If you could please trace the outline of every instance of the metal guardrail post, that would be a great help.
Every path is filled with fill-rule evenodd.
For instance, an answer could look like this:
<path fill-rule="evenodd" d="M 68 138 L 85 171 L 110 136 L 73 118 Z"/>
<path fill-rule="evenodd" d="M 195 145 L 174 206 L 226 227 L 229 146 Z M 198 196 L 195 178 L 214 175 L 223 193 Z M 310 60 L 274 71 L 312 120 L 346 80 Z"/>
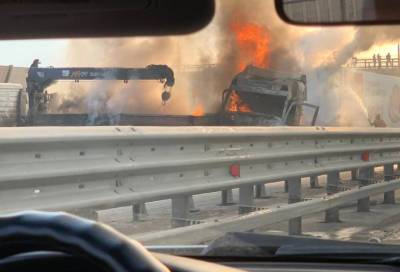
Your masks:
<path fill-rule="evenodd" d="M 319 184 L 319 176 L 310 176 L 310 187 L 313 188 L 320 188 L 321 186 Z"/>
<path fill-rule="evenodd" d="M 336 193 L 338 192 L 338 188 L 340 184 L 340 177 L 339 172 L 335 171 L 336 172 L 331 172 L 327 174 L 327 185 L 326 189 L 327 191 L 327 195 L 331 195 Z M 325 222 L 327 223 L 331 223 L 340 222 L 339 213 L 339 209 L 338 207 L 327 210 L 325 213 Z"/>
<path fill-rule="evenodd" d="M 171 226 L 175 228 L 176 227 L 181 227 L 185 226 L 190 225 L 189 216 L 190 203 L 190 199 L 191 195 L 183 195 L 181 196 L 177 196 L 173 198 L 172 197 L 171 203 L 172 201 L 172 213 Z"/>
<path fill-rule="evenodd" d="M 373 184 L 358 189 L 343 191 L 329 197 L 318 198 L 306 201 L 269 209 L 250 214 L 246 216 L 232 216 L 216 221 L 180 229 L 165 230 L 155 233 L 141 235 L 132 237 L 143 243 L 150 245 L 167 243 L 172 245 L 177 244 L 202 244 L 215 239 L 219 237 L 228 230 L 231 232 L 243 232 L 266 227 L 266 226 L 287 221 L 293 217 L 306 216 L 312 214 L 323 212 L 333 207 L 341 207 L 363 197 L 380 195 L 388 191 L 400 189 L 400 180 L 392 180 L 392 181 Z"/>
<path fill-rule="evenodd" d="M 235 203 L 233 199 L 233 194 L 232 189 L 228 189 L 221 191 L 221 205 L 223 206 L 236 204 Z"/>
<path fill-rule="evenodd" d="M 302 201 L 301 183 L 301 179 L 300 177 L 298 178 L 291 178 L 288 182 L 288 202 L 289 204 L 298 202 Z M 302 233 L 302 218 L 300 217 L 295 217 L 297 218 L 290 219 L 288 223 L 288 234 L 291 235 L 301 235 Z"/>
<path fill-rule="evenodd" d="M 267 191 L 266 185 L 264 184 L 257 184 L 255 187 L 255 197 L 258 198 L 266 198 L 270 197 L 270 196 Z"/>
<path fill-rule="evenodd" d="M 394 173 L 394 165 L 392 164 L 386 164 L 388 165 L 384 165 L 384 180 L 387 181 L 391 180 L 395 176 Z M 395 204 L 395 191 L 390 191 L 385 193 L 384 194 L 384 204 Z"/>
<path fill-rule="evenodd" d="M 243 214 L 251 212 L 255 210 L 254 197 L 254 186 L 252 185 L 244 185 L 239 187 L 239 205 L 238 210 L 239 214 Z"/>
<path fill-rule="evenodd" d="M 132 205 L 133 219 L 133 221 L 139 221 L 141 219 L 141 215 L 147 215 L 148 213 L 147 214 L 146 204 L 144 203 L 136 203 Z"/>
<path fill-rule="evenodd" d="M 358 177 L 358 169 L 352 169 L 351 172 L 351 178 L 352 180 L 356 180 Z"/>
<path fill-rule="evenodd" d="M 196 212 L 200 210 L 196 208 L 194 201 L 193 196 L 189 196 L 189 211 L 192 212 Z"/>
<path fill-rule="evenodd" d="M 360 187 L 367 186 L 371 183 L 371 181 L 374 177 L 374 167 L 367 167 L 359 169 L 359 177 Z M 365 197 L 367 198 L 359 199 L 357 202 L 357 211 L 360 212 L 369 212 L 370 210 L 370 197 Z"/>

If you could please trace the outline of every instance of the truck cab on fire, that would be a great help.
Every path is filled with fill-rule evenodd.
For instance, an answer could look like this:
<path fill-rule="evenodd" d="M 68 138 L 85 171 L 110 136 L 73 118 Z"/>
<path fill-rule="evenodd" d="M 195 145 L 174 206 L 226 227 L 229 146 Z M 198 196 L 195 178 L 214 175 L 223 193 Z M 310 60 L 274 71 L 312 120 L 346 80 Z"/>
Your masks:
<path fill-rule="evenodd" d="M 314 125 L 318 114 L 319 107 L 311 104 L 306 103 L 307 97 L 306 76 L 261 69 L 250 65 L 243 71 L 234 77 L 230 86 L 223 94 L 223 101 L 221 111 L 221 118 L 220 122 L 227 125 L 249 125 L 272 126 L 280 126 L 285 125 L 296 126 L 305 125 L 304 120 L 303 107 L 309 107 L 313 109 L 312 119 L 309 125 Z"/>

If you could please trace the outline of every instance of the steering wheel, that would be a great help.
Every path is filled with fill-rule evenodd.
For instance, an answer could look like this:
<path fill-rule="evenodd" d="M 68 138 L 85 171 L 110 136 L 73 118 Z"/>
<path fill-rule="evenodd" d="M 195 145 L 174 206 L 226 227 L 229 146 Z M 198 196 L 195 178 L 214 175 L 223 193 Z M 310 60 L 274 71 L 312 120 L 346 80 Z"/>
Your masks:
<path fill-rule="evenodd" d="M 0 257 L 1 259 L 19 254 L 41 251 L 59 252 L 93 261 L 98 266 L 109 271 L 161 272 L 169 272 L 169 269 L 160 262 L 147 251 L 142 245 L 135 241 L 129 239 L 113 229 L 103 224 L 61 212 L 35 212 L 24 212 L 0 217 Z"/>

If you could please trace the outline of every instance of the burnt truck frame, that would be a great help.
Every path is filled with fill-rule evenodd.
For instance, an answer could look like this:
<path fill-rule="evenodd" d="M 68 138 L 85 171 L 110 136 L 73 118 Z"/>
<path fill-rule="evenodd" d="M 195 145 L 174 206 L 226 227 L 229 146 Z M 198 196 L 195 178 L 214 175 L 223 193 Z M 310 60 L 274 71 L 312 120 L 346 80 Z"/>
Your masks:
<path fill-rule="evenodd" d="M 222 106 L 220 112 L 220 123 L 228 125 L 249 125 L 272 126 L 288 125 L 289 126 L 298 126 L 303 125 L 303 117 L 304 107 L 311 108 L 313 112 L 310 124 L 311 126 L 315 125 L 319 110 L 318 106 L 312 104 L 306 103 L 307 97 L 306 80 L 306 76 L 262 69 L 250 65 L 243 71 L 234 77 L 229 88 L 224 91 L 222 97 Z M 238 95 L 242 101 L 251 108 L 251 112 L 235 111 L 230 111 L 229 107 L 234 93 Z"/>

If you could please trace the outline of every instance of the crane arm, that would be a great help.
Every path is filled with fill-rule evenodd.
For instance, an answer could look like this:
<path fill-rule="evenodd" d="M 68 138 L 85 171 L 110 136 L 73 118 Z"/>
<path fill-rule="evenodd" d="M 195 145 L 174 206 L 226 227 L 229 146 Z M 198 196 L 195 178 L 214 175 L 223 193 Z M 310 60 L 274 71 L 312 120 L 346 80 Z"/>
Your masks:
<path fill-rule="evenodd" d="M 69 67 L 59 68 L 47 67 L 49 68 L 38 67 L 39 61 L 37 58 L 32 64 L 28 72 L 28 75 L 26 79 L 27 85 L 27 91 L 29 95 L 29 115 L 31 120 L 37 112 L 41 112 L 42 110 L 40 105 L 44 104 L 43 100 L 45 88 L 46 88 L 57 81 L 66 81 L 71 80 L 75 81 L 86 80 L 122 80 L 126 82 L 130 80 L 158 80 L 164 83 L 164 90 L 161 97 L 164 104 L 170 97 L 170 93 L 166 87 L 172 87 L 175 83 L 174 73 L 172 69 L 166 65 L 149 65 L 144 68 L 105 68 L 83 67 Z"/>
<path fill-rule="evenodd" d="M 30 67 L 28 74 L 27 81 L 33 82 L 37 85 L 44 87 L 35 91 L 43 92 L 44 88 L 57 81 L 62 80 L 73 80 L 77 81 L 82 80 L 122 80 L 126 81 L 133 80 L 159 80 L 165 82 L 166 86 L 171 87 L 175 84 L 174 74 L 171 68 L 166 65 L 150 65 L 144 68 L 90 68 L 86 67 L 78 68 L 46 68 Z"/>

